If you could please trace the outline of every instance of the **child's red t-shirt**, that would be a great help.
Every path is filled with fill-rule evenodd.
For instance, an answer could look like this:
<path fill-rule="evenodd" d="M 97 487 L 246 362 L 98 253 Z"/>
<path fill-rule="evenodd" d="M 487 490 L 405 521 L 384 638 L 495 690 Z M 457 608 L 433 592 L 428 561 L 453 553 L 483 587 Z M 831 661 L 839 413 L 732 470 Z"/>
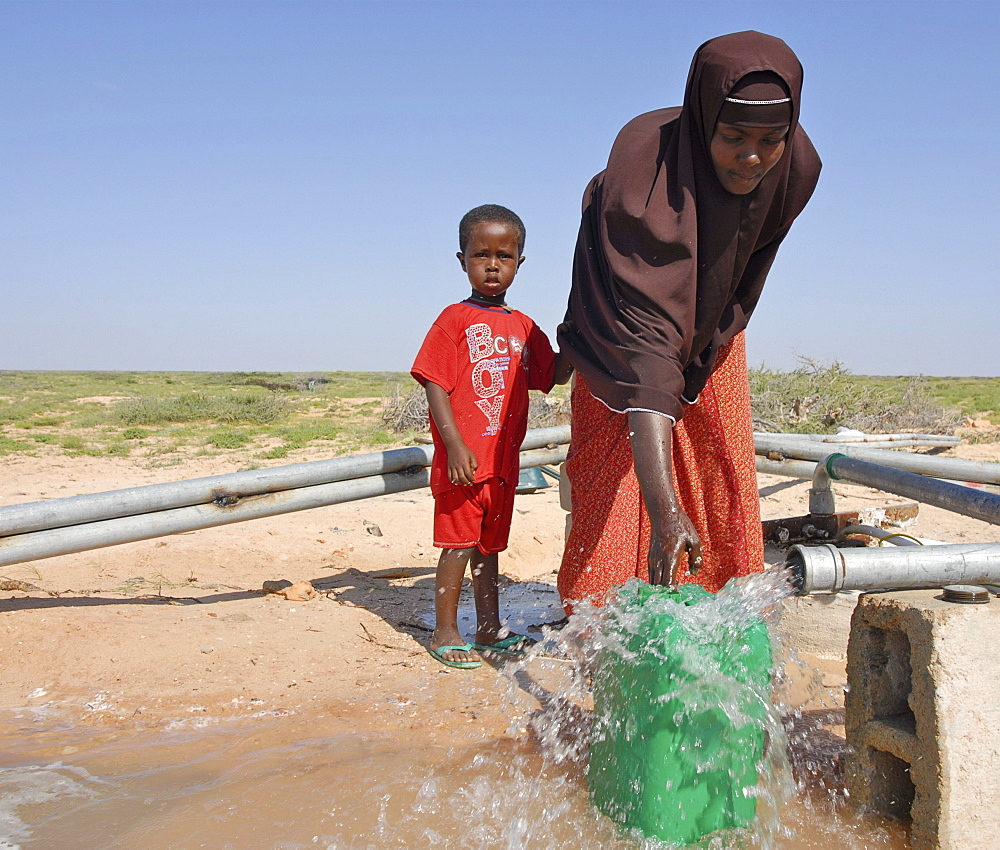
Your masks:
<path fill-rule="evenodd" d="M 448 393 L 459 433 L 478 460 L 476 483 L 496 476 L 509 483 L 516 482 L 519 470 L 519 450 L 527 428 L 529 388 L 549 392 L 554 384 L 555 354 L 544 332 L 527 316 L 519 311 L 479 305 L 464 301 L 446 308 L 431 327 L 411 369 L 412 376 L 423 385 L 430 381 L 439 385 Z M 431 429 L 435 450 L 431 471 L 431 490 L 435 495 L 456 486 L 449 481 L 446 449 L 431 416 Z"/>

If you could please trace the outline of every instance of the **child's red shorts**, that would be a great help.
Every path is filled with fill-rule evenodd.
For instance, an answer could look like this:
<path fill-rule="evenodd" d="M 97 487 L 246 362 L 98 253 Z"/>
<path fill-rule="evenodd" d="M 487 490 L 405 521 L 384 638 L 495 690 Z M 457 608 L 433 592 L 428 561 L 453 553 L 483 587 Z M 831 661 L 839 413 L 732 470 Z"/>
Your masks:
<path fill-rule="evenodd" d="M 497 553 L 507 548 L 514 503 L 516 485 L 507 484 L 499 478 L 494 477 L 472 485 L 449 489 L 435 496 L 434 531 L 434 545 L 441 548 L 462 549 L 475 546 L 484 554 Z"/>

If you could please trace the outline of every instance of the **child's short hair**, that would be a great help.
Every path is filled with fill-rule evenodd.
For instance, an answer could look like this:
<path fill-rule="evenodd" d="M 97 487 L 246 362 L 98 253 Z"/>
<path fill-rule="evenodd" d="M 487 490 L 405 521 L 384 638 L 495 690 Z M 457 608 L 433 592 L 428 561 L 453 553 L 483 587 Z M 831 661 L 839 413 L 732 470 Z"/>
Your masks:
<path fill-rule="evenodd" d="M 500 205 L 492 204 L 487 204 L 476 207 L 465 214 L 461 220 L 459 227 L 459 235 L 460 249 L 463 253 L 474 226 L 481 223 L 500 223 L 511 227 L 515 232 L 518 243 L 519 253 L 523 252 L 526 235 L 525 227 L 518 215 L 509 209 Z"/>

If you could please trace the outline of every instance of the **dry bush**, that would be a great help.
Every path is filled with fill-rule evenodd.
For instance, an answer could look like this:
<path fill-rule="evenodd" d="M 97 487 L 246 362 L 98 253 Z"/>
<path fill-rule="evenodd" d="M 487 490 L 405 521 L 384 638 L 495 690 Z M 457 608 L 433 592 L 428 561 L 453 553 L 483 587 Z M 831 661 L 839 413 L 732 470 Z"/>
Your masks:
<path fill-rule="evenodd" d="M 965 444 L 988 444 L 1000 442 L 1000 429 L 989 429 L 980 431 L 971 431 L 967 430 L 962 432 L 962 439 Z"/>
<path fill-rule="evenodd" d="M 539 393 L 531 393 L 529 401 L 528 422 L 528 429 L 548 427 L 566 424 L 570 424 L 570 399 L 543 395 Z"/>
<path fill-rule="evenodd" d="M 834 432 L 839 426 L 871 433 L 917 432 L 926 433 L 952 433 L 962 420 L 958 410 L 943 407 L 930 397 L 925 381 L 918 377 L 902 378 L 891 383 L 877 383 L 854 377 L 838 360 L 829 365 L 799 356 L 800 367 L 787 373 L 761 368 L 750 369 L 750 386 L 755 427 L 771 431 Z"/>
<path fill-rule="evenodd" d="M 398 433 L 416 431 L 425 432 L 429 431 L 429 416 L 426 395 L 423 387 L 416 387 L 403 395 L 399 384 L 391 384 L 382 400 L 382 422 L 391 432 Z"/>
<path fill-rule="evenodd" d="M 216 422 L 228 424 L 270 424 L 283 418 L 288 413 L 288 406 L 284 398 L 274 392 L 264 395 L 207 395 L 199 393 L 188 393 L 180 396 L 142 396 L 127 398 L 116 403 L 111 409 L 118 424 L 126 426 L 147 425 L 164 425 L 195 422 Z"/>
<path fill-rule="evenodd" d="M 393 433 L 404 433 L 410 431 L 429 432 L 428 406 L 424 390 L 419 387 L 412 389 L 404 394 L 399 384 L 393 384 L 382 398 L 382 422 Z M 569 398 L 561 399 L 532 392 L 529 399 L 528 428 L 540 428 L 570 423 Z"/>

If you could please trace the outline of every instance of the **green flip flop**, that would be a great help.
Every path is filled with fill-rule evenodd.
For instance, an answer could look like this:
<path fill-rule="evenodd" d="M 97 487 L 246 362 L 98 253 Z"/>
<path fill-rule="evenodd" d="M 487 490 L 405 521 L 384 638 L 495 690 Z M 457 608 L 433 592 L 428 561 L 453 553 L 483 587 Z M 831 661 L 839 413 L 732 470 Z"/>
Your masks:
<path fill-rule="evenodd" d="M 488 651 L 501 652 L 515 654 L 523 654 L 538 642 L 535 639 L 527 635 L 511 634 L 506 637 L 498 641 L 494 644 L 483 644 L 472 642 L 471 646 L 475 649 L 481 651 Z"/>
<path fill-rule="evenodd" d="M 467 643 L 463 645 L 451 645 L 441 646 L 436 650 L 428 646 L 427 650 L 431 656 L 444 665 L 455 668 L 464 669 L 474 669 L 482 666 L 482 660 L 477 658 L 466 661 L 453 661 L 444 657 L 444 653 L 452 651 L 457 651 L 472 652 L 474 647 Z"/>

